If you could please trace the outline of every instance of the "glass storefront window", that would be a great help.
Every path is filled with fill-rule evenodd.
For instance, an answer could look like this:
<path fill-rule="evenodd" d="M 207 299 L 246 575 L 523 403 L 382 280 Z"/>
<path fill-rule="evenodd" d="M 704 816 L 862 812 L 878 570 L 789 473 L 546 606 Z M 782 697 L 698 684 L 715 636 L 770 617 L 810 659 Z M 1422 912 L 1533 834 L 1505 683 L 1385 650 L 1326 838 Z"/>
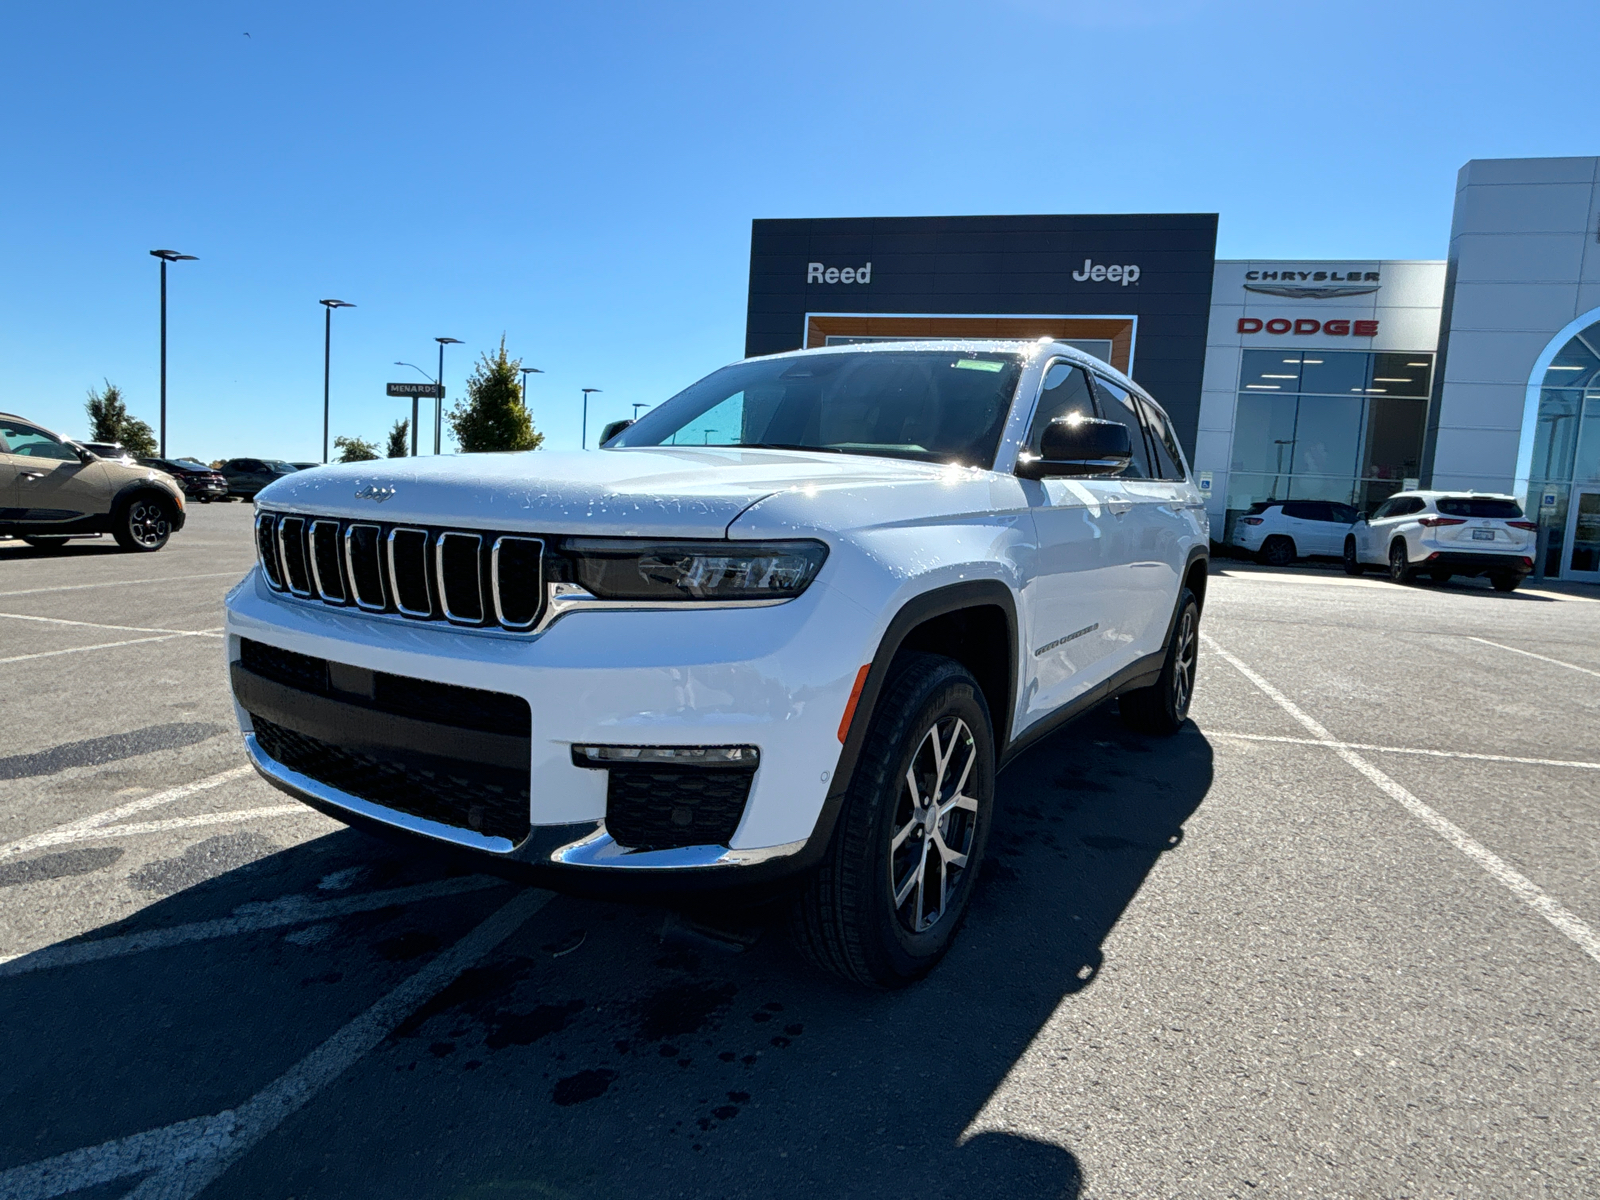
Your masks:
<path fill-rule="evenodd" d="M 1369 386 L 1371 356 L 1364 353 L 1344 351 L 1308 352 L 1302 358 L 1301 392 L 1344 396 L 1365 394 Z"/>
<path fill-rule="evenodd" d="M 1434 359 L 1431 352 L 1381 352 L 1254 348 L 1243 351 L 1237 396 L 1227 501 L 1229 529 L 1235 515 L 1255 502 L 1270 499 L 1331 500 L 1370 512 L 1419 473 Z M 1596 402 L 1595 453 L 1600 460 L 1600 402 Z"/>

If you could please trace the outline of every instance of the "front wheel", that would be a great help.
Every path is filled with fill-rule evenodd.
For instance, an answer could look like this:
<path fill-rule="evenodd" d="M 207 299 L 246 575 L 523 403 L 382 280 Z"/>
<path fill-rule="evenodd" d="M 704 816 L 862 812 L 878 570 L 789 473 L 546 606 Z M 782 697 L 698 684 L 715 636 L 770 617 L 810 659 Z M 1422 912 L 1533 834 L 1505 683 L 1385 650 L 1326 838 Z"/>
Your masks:
<path fill-rule="evenodd" d="M 995 757 L 989 711 L 976 681 L 960 663 L 938 655 L 918 653 L 899 659 L 876 707 L 826 855 L 791 902 L 790 931 L 799 952 L 816 965 L 863 984 L 886 988 L 904 986 L 924 976 L 945 955 L 973 894 L 989 830 L 993 804 Z"/>
<path fill-rule="evenodd" d="M 120 507 L 113 521 L 113 534 L 121 549 L 136 552 L 154 552 L 165 546 L 172 532 L 169 512 L 163 501 L 148 495 L 136 495 Z"/>
<path fill-rule="evenodd" d="M 1389 557 L 1389 574 L 1391 581 L 1400 584 L 1407 584 L 1412 581 L 1413 573 L 1409 565 L 1406 548 L 1403 541 L 1397 540 L 1391 546 Z"/>
<path fill-rule="evenodd" d="M 1125 724 L 1138 731 L 1162 735 L 1173 734 L 1186 722 L 1196 680 L 1199 612 L 1198 603 L 1192 592 L 1185 587 L 1180 594 L 1177 617 L 1160 676 L 1154 685 L 1121 694 L 1118 701 L 1119 710 Z"/>
<path fill-rule="evenodd" d="M 1344 543 L 1343 552 L 1343 568 L 1345 573 L 1350 576 L 1359 576 L 1364 572 L 1365 566 L 1358 557 L 1356 542 L 1354 536 L 1347 536 Z"/>

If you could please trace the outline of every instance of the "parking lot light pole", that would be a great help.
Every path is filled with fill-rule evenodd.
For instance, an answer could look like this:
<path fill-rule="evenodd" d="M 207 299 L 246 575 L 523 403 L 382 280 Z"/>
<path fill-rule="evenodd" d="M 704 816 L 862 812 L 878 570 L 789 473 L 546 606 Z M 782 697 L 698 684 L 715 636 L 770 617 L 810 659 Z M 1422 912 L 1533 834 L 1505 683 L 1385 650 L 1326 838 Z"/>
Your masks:
<path fill-rule="evenodd" d="M 354 307 L 354 304 L 335 299 L 324 299 L 319 302 L 325 307 L 324 400 L 324 415 L 323 464 L 327 463 L 329 459 L 329 386 L 331 347 L 331 315 L 334 308 Z"/>
<path fill-rule="evenodd" d="M 590 394 L 602 392 L 597 388 L 586 387 L 582 389 L 583 395 L 583 415 L 582 436 L 580 445 L 582 449 L 586 449 L 587 408 Z"/>
<path fill-rule="evenodd" d="M 527 384 L 527 375 L 535 373 L 544 373 L 541 369 L 535 368 L 521 367 L 520 369 L 522 380 L 522 399 L 525 409 L 528 405 Z"/>
<path fill-rule="evenodd" d="M 434 455 L 441 454 L 442 409 L 443 393 L 442 378 L 445 346 L 451 344 L 464 344 L 458 339 L 447 337 L 435 337 L 435 341 L 439 343 L 439 367 L 436 382 L 439 388 L 439 392 L 436 396 L 436 411 L 434 435 Z"/>
<path fill-rule="evenodd" d="M 168 249 L 158 249 L 148 252 L 160 260 L 160 408 L 159 431 L 159 456 L 165 459 L 167 452 L 166 432 L 167 388 L 167 266 L 169 262 L 197 260 L 197 256 L 184 254 Z"/>

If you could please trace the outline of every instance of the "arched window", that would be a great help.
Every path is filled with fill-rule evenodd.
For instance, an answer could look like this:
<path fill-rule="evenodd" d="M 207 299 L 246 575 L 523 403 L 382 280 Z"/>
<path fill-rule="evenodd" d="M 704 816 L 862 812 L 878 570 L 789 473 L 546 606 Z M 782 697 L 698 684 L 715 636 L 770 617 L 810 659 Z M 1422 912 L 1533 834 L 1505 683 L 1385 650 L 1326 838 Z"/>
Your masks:
<path fill-rule="evenodd" d="M 1531 485 L 1600 482 L 1600 319 L 1573 334 L 1553 355 L 1540 384 L 1537 417 L 1528 477 Z"/>

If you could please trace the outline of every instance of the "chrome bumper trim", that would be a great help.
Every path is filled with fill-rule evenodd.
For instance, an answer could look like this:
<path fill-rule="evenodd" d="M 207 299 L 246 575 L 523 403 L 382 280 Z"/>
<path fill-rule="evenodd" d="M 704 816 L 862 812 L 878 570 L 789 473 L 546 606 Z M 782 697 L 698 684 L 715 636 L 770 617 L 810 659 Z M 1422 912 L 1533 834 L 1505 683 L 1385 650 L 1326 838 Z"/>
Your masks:
<path fill-rule="evenodd" d="M 595 828 L 586 836 L 549 850 L 547 861 L 554 865 L 595 870 L 651 870 L 668 871 L 755 865 L 799 853 L 807 844 L 806 839 L 770 847 L 731 849 L 717 844 L 650 851 L 629 849 L 616 843 L 606 831 L 603 822 L 595 822 Z M 477 851 L 533 861 L 535 856 L 513 854 L 519 848 L 506 838 L 491 837 L 387 808 L 329 786 L 288 767 L 264 753 L 253 733 L 244 733 L 244 743 L 252 765 L 264 778 L 291 793 L 300 793 L 330 807 L 406 831 Z M 521 845 L 532 848 L 540 842 L 541 826 L 534 826 L 529 839 Z"/>
<path fill-rule="evenodd" d="M 774 846 L 749 849 L 730 849 L 721 845 L 705 845 L 659 850 L 631 850 L 616 843 L 602 825 L 594 833 L 579 841 L 558 848 L 550 853 L 550 862 L 563 865 L 590 868 L 636 870 L 672 870 L 751 865 L 798 853 L 808 843 L 804 840 Z"/>

